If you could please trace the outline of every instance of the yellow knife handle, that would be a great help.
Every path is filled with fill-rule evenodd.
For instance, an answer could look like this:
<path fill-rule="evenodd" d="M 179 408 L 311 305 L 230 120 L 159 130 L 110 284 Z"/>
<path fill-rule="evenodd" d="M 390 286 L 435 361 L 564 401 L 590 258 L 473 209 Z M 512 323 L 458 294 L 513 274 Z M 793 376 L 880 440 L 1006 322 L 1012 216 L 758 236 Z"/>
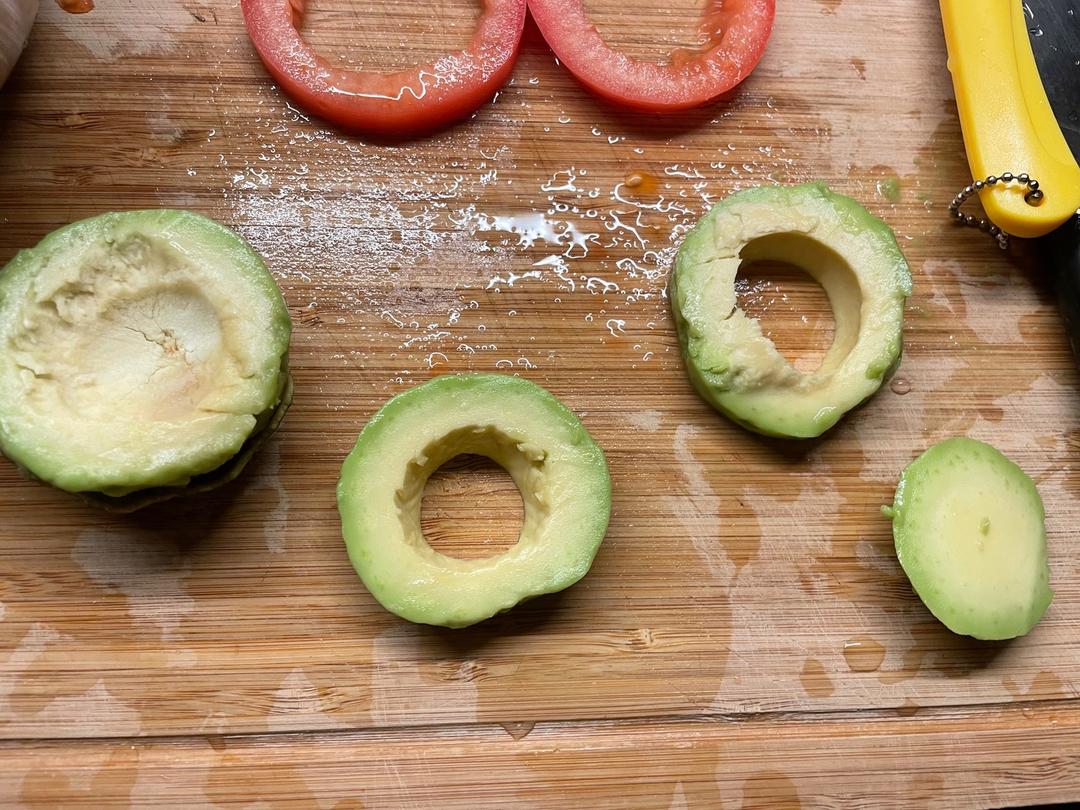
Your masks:
<path fill-rule="evenodd" d="M 1030 238 L 1045 235 L 1060 226 L 1080 209 L 1080 171 L 1054 115 L 1040 78 L 1029 38 L 1025 14 L 1020 0 L 939 0 L 954 87 L 972 179 L 1007 173 L 1026 173 L 1039 182 L 1045 196 L 1037 207 L 1024 200 L 1024 186 L 999 184 L 980 192 L 980 200 L 990 220 L 1007 233 Z"/>

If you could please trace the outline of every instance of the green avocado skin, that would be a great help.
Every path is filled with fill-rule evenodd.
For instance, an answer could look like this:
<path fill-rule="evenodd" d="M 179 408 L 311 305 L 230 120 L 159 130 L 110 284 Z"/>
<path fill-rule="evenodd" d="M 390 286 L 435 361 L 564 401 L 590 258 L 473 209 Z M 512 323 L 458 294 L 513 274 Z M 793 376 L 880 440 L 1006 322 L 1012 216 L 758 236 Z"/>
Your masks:
<path fill-rule="evenodd" d="M 384 404 L 365 426 L 343 464 L 337 489 L 337 500 L 348 557 L 367 589 L 385 609 L 411 622 L 458 629 L 476 624 L 537 596 L 562 591 L 580 580 L 589 570 L 605 536 L 611 512 L 611 480 L 604 452 L 574 413 L 544 388 L 525 379 L 504 374 L 446 374 L 400 393 Z M 554 561 L 500 569 L 502 558 L 535 541 L 524 526 L 518 545 L 498 557 L 464 561 L 446 557 L 426 548 L 418 554 L 404 545 L 398 554 L 398 508 L 380 490 L 388 480 L 400 489 L 406 471 L 387 468 L 388 449 L 403 450 L 407 457 L 425 454 L 418 424 L 432 415 L 454 430 L 469 429 L 476 403 L 492 403 L 502 415 L 497 420 L 528 441 L 537 420 L 559 437 L 554 454 L 571 459 L 570 472 L 552 473 L 551 492 L 561 499 L 554 512 L 572 511 L 572 518 L 550 537 L 563 547 Z M 534 562 L 547 556 L 546 540 L 540 539 L 529 553 Z M 527 414 L 515 404 L 528 402 Z M 523 498 L 529 493 L 518 482 Z"/>
<path fill-rule="evenodd" d="M 287 357 L 291 333 L 291 320 L 282 293 L 260 256 L 235 232 L 208 217 L 189 211 L 166 209 L 149 209 L 107 213 L 80 220 L 48 233 L 35 247 L 21 250 L 0 271 L 0 318 L 16 318 L 17 293 L 31 283 L 49 258 L 97 241 L 109 241 L 117 230 L 145 233 L 184 244 L 189 240 L 233 272 L 240 273 L 266 304 L 270 315 L 265 326 L 273 354 L 259 372 L 258 383 L 265 392 L 265 410 L 252 415 L 259 430 L 272 421 L 279 421 L 289 405 L 281 401 L 288 377 Z M 42 456 L 38 448 L 10 428 L 4 412 L 0 411 L 0 453 L 14 463 L 26 476 L 69 492 L 87 495 L 93 504 L 116 504 L 121 512 L 182 493 L 189 479 L 209 480 L 210 474 L 232 462 L 232 453 L 227 447 L 196 470 L 173 465 L 119 479 L 111 477 L 105 486 L 99 470 L 85 463 L 58 463 L 55 458 Z M 153 498 L 123 500 L 118 494 L 154 490 Z M 235 464 L 237 474 L 244 464 Z M 222 484 L 230 478 L 221 475 Z"/>
<path fill-rule="evenodd" d="M 868 400 L 899 366 L 902 356 L 902 302 L 912 293 L 911 271 L 891 229 L 854 199 L 833 192 L 821 182 L 793 186 L 765 186 L 738 191 L 715 205 L 688 234 L 681 246 L 669 282 L 669 296 L 686 372 L 696 392 L 719 412 L 746 429 L 771 437 L 801 439 L 816 438 L 835 425 L 846 413 Z M 709 312 L 702 304 L 701 269 L 716 260 L 716 220 L 746 206 L 770 207 L 781 221 L 789 209 L 816 210 L 835 220 L 843 231 L 855 235 L 883 268 L 881 295 L 888 297 L 895 326 L 882 335 L 872 355 L 866 356 L 859 386 L 851 386 L 837 407 L 817 408 L 808 416 L 794 407 L 802 393 L 777 388 L 777 404 L 755 402 L 752 391 L 727 359 L 710 350 L 707 338 L 709 322 L 724 321 L 728 313 Z"/>
<path fill-rule="evenodd" d="M 884 515 L 891 519 L 896 555 L 913 588 L 930 612 L 954 633 L 988 641 L 1007 640 L 1027 634 L 1038 623 L 1053 600 L 1045 536 L 1043 502 L 1033 481 L 1021 468 L 991 445 L 962 436 L 936 443 L 905 468 L 899 480 L 892 505 L 881 508 Z M 988 503 L 1001 505 L 1006 512 L 1025 514 L 1030 522 L 1029 566 L 998 572 L 1001 581 L 991 598 L 970 599 L 935 561 L 932 547 L 956 541 L 932 522 L 936 513 L 948 508 L 943 501 L 949 491 L 983 491 L 995 483 L 1001 486 L 988 497 Z M 1006 537 L 1007 542 L 1023 543 L 1024 537 Z M 968 520 L 978 521 L 978 514 L 968 514 Z"/>

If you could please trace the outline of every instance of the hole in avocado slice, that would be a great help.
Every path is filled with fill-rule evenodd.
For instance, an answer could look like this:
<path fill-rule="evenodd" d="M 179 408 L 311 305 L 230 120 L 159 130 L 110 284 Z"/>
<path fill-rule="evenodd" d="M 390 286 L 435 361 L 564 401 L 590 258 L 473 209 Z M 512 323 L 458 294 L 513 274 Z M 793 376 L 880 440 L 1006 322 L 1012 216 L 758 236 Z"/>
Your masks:
<path fill-rule="evenodd" d="M 779 352 L 800 372 L 809 373 L 818 369 L 834 339 L 834 323 L 832 306 L 824 289 L 803 269 L 792 263 L 768 259 L 741 262 L 735 283 L 737 307 L 761 325 L 762 333 L 773 342 Z"/>
<path fill-rule="evenodd" d="M 458 559 L 493 558 L 523 541 L 537 537 L 548 518 L 550 498 L 546 454 L 538 448 L 522 443 L 495 427 L 478 425 L 460 428 L 425 446 L 407 466 L 402 484 L 395 494 L 400 523 L 405 541 L 416 548 Z M 460 534 L 454 528 L 447 537 L 445 524 L 442 531 L 425 529 L 422 506 L 428 482 L 448 461 L 478 457 L 505 474 L 513 485 L 517 498 L 513 508 L 503 508 L 488 519 L 481 513 L 481 524 L 501 525 L 496 543 L 489 532 L 468 531 L 460 522 L 462 543 L 453 539 Z M 478 498 L 484 490 L 482 486 L 460 492 L 454 514 L 459 516 L 476 515 Z M 513 496 L 507 491 L 506 502 L 514 502 Z M 500 503 L 498 507 L 507 507 L 509 503 Z"/>
<path fill-rule="evenodd" d="M 911 290 L 910 270 L 891 229 L 852 199 L 832 193 L 823 183 L 798 186 L 767 186 L 739 191 L 719 203 L 688 233 L 679 250 L 669 284 L 669 296 L 689 379 L 705 401 L 734 421 L 758 433 L 787 438 L 815 438 L 830 428 L 847 412 L 866 401 L 894 370 L 901 356 L 903 305 Z M 816 370 L 803 371 L 784 356 L 756 318 L 741 308 L 736 283 L 740 267 L 764 261 L 801 267 L 822 287 L 829 299 L 833 317 L 833 340 Z"/>
<path fill-rule="evenodd" d="M 805 314 L 809 322 L 814 317 L 832 327 L 811 337 L 808 330 L 799 330 L 800 334 L 791 336 L 802 364 L 793 364 L 799 372 L 833 371 L 845 361 L 857 342 L 861 325 L 863 297 L 859 280 L 848 262 L 833 249 L 819 241 L 797 232 L 777 232 L 752 240 L 743 247 L 740 253 L 740 274 L 758 267 L 786 272 L 801 290 L 799 302 L 790 300 L 792 317 Z M 791 353 L 785 351 L 786 343 L 776 344 L 776 335 L 767 335 L 778 349 L 791 363 Z M 748 316 L 757 318 L 754 312 L 743 309 Z M 811 306 L 813 313 L 803 309 L 804 305 Z M 738 275 L 735 291 L 738 297 Z"/>
<path fill-rule="evenodd" d="M 524 519 L 524 507 L 520 493 L 508 472 L 494 460 L 475 454 L 461 454 L 447 461 L 428 478 L 422 497 L 421 514 L 421 530 L 426 543 L 441 554 L 459 559 L 477 559 L 497 556 L 518 543 Z"/>

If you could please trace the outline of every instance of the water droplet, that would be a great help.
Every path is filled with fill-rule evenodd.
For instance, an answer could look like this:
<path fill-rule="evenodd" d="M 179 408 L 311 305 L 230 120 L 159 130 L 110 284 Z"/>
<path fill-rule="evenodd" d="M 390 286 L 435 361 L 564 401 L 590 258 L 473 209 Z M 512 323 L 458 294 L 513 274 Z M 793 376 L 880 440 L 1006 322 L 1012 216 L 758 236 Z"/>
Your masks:
<path fill-rule="evenodd" d="M 535 728 L 535 721 L 518 721 L 516 722 L 505 722 L 500 724 L 504 729 L 515 741 L 520 740 L 527 736 Z"/>
<path fill-rule="evenodd" d="M 903 717 L 910 717 L 915 715 L 919 710 L 921 708 L 919 704 L 909 698 L 906 698 L 903 704 L 896 708 L 897 714 Z"/>
<path fill-rule="evenodd" d="M 866 636 L 860 636 L 844 642 L 843 653 L 846 662 L 850 670 L 854 672 L 873 672 L 880 668 L 885 656 L 885 648 L 874 639 Z"/>
<path fill-rule="evenodd" d="M 613 337 L 619 337 L 620 334 L 625 332 L 625 320 L 612 318 L 607 320 L 606 325 L 609 331 Z"/>
<path fill-rule="evenodd" d="M 1041 37 L 1045 34 L 1041 26 L 1033 29 L 1029 29 L 1029 33 L 1035 37 Z"/>
<path fill-rule="evenodd" d="M 894 378 L 890 385 L 890 389 L 896 394 L 902 396 L 908 394 L 912 389 L 911 383 L 907 380 L 902 378 Z"/>
<path fill-rule="evenodd" d="M 227 746 L 225 739 L 222 735 L 218 735 L 208 735 L 206 739 L 212 749 L 218 752 L 226 750 Z"/>
<path fill-rule="evenodd" d="M 802 685 L 807 694 L 819 698 L 827 698 L 833 694 L 835 687 L 819 660 L 811 658 L 805 661 L 800 677 Z"/>
<path fill-rule="evenodd" d="M 57 5 L 63 10 L 71 14 L 81 14 L 90 12 L 95 8 L 93 0 L 57 0 Z"/>

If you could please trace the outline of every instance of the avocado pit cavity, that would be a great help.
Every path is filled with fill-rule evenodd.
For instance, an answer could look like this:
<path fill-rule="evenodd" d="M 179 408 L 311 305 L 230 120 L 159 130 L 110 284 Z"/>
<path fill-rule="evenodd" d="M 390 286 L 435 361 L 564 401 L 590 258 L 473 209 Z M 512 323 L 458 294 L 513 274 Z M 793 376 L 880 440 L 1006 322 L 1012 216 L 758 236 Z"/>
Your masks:
<path fill-rule="evenodd" d="M 784 263 L 800 269 L 820 285 L 828 297 L 836 326 L 830 348 L 815 369 L 803 372 L 778 351 L 773 341 L 763 333 L 760 321 L 746 313 L 738 304 L 737 296 L 728 320 L 735 319 L 732 329 L 733 351 L 738 360 L 730 365 L 732 385 L 739 386 L 771 384 L 797 389 L 813 389 L 832 374 L 844 361 L 854 348 L 860 328 L 863 297 L 858 278 L 842 256 L 804 233 L 790 232 L 770 234 L 748 242 L 738 254 L 739 263 L 731 280 L 733 292 L 738 271 L 748 265 L 769 262 Z"/>
<path fill-rule="evenodd" d="M 443 465 L 459 455 L 470 454 L 485 456 L 498 464 L 509 474 L 522 498 L 524 518 L 517 545 L 532 538 L 540 537 L 549 513 L 548 490 L 550 486 L 545 465 L 546 453 L 540 448 L 514 439 L 495 427 L 470 425 L 450 431 L 447 435 L 425 446 L 406 466 L 404 480 L 395 497 L 402 535 L 406 541 L 421 553 L 445 557 L 428 544 L 421 529 L 420 515 L 425 487 L 430 476 Z"/>
<path fill-rule="evenodd" d="M 102 215 L 56 230 L 35 247 L 21 252 L 0 272 L 0 450 L 30 475 L 103 504 L 127 510 L 179 492 L 196 478 L 199 487 L 237 475 L 253 448 L 248 439 L 283 417 L 282 401 L 288 389 L 287 356 L 290 322 L 281 294 L 261 259 L 233 232 L 199 215 L 176 211 L 135 211 Z M 226 476 L 204 477 L 235 460 Z"/>
<path fill-rule="evenodd" d="M 27 314 L 9 338 L 9 350 L 22 370 L 27 395 L 43 410 L 67 413 L 63 423 L 73 430 L 86 421 L 143 420 L 176 422 L 216 410 L 209 400 L 215 391 L 236 386 L 249 374 L 229 350 L 233 322 L 224 321 L 200 289 L 196 270 L 177 249 L 160 239 L 134 235 L 116 243 L 99 245 L 43 285 L 31 285 L 21 310 Z M 100 434 L 104 453 L 109 431 Z"/>

